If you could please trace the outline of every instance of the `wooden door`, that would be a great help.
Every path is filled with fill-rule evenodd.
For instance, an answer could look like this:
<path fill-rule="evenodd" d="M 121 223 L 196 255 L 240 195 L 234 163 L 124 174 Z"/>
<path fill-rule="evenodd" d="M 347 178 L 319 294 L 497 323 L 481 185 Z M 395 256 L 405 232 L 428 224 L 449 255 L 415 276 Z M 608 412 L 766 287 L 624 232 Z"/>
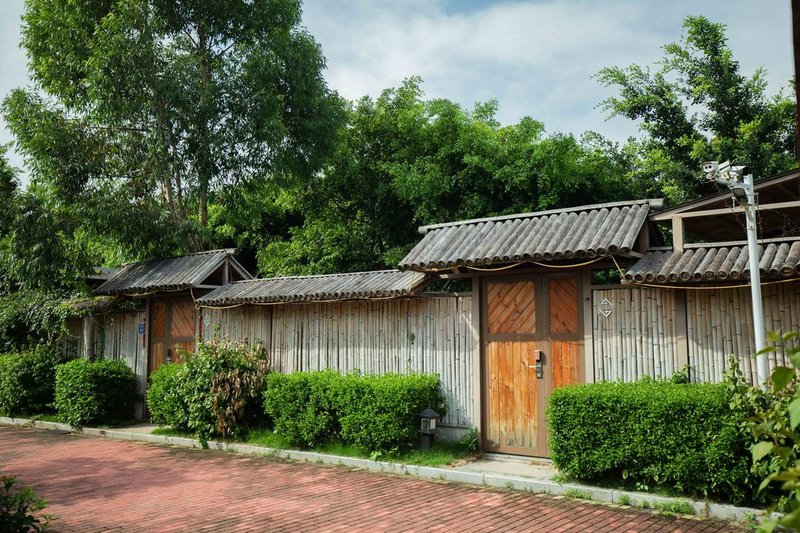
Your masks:
<path fill-rule="evenodd" d="M 177 348 L 192 352 L 194 348 L 195 324 L 195 307 L 192 300 L 153 300 L 150 307 L 150 339 L 149 362 L 149 373 L 155 372 L 161 365 L 168 362 L 183 363 L 183 358 Z"/>
<path fill-rule="evenodd" d="M 544 419 L 546 400 L 553 388 L 578 382 L 582 339 L 579 309 L 579 279 L 576 275 L 526 278 L 487 279 L 482 283 L 484 356 L 484 448 L 489 451 L 539 456 L 548 456 L 546 429 Z"/>

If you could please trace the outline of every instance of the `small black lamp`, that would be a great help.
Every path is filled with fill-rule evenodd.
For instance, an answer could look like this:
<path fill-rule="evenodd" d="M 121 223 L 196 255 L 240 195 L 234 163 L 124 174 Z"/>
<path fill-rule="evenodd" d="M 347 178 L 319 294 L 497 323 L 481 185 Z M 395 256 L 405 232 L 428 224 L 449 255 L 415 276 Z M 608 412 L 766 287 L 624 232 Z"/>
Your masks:
<path fill-rule="evenodd" d="M 434 437 L 437 430 L 441 417 L 437 412 L 429 408 L 427 408 L 419 414 L 421 422 L 420 427 L 420 441 L 422 450 L 430 450 L 434 442 Z"/>

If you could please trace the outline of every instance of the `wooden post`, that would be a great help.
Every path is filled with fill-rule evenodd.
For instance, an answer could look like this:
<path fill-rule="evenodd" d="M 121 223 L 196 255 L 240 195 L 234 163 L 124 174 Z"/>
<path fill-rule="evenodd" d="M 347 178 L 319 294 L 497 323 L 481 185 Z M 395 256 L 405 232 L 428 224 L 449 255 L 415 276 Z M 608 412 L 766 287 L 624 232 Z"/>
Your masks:
<path fill-rule="evenodd" d="M 472 424 L 478 428 L 479 440 L 482 444 L 484 438 L 483 431 L 483 396 L 484 392 L 483 387 L 483 370 L 481 358 L 482 351 L 481 324 L 481 307 L 482 303 L 480 278 L 477 276 L 472 276 L 472 315 L 470 328 L 473 342 L 472 359 L 472 363 L 473 375 L 471 376 L 473 400 L 473 415 Z"/>
<path fill-rule="evenodd" d="M 682 370 L 685 366 L 689 364 L 688 345 L 687 310 L 686 291 L 679 289 L 674 290 L 675 322 L 676 339 L 675 340 L 678 371 Z M 696 376 L 690 376 L 693 380 Z"/>
<path fill-rule="evenodd" d="M 81 352 L 82 357 L 90 360 L 94 359 L 95 355 L 94 345 L 96 325 L 94 317 L 88 316 L 83 318 L 82 324 L 83 334 L 83 344 Z"/>
<path fill-rule="evenodd" d="M 583 308 L 584 348 L 583 373 L 583 383 L 594 383 L 595 379 L 594 373 L 595 369 L 594 360 L 593 340 L 594 340 L 592 291 L 591 287 L 592 279 L 592 273 L 590 269 L 583 272 L 582 287 Z"/>
<path fill-rule="evenodd" d="M 685 238 L 684 233 L 684 223 L 683 218 L 679 216 L 672 217 L 673 244 L 673 248 L 677 251 L 684 251 L 684 242 Z"/>
<path fill-rule="evenodd" d="M 792 0 L 793 51 L 794 53 L 795 84 L 796 104 L 796 126 L 795 159 L 800 163 L 800 0 Z"/>

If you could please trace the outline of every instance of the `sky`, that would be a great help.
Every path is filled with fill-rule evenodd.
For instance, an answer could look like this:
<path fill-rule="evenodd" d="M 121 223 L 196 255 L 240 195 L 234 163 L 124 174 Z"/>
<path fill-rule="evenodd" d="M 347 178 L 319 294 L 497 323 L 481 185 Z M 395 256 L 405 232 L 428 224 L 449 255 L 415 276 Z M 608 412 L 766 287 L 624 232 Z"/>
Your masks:
<path fill-rule="evenodd" d="M 421 75 L 426 98 L 447 98 L 471 109 L 474 103 L 496 98 L 499 103 L 498 119 L 504 124 L 512 124 L 527 115 L 543 122 L 548 132 L 581 133 L 591 129 L 619 142 L 637 133 L 637 125 L 624 118 L 609 118 L 596 105 L 615 93 L 592 77 L 604 66 L 651 65 L 663 56 L 662 45 L 680 40 L 684 16 L 702 15 L 727 25 L 730 46 L 744 73 L 750 75 L 759 67 L 765 67 L 770 93 L 787 90 L 793 71 L 790 0 L 673 0 L 669 2 L 624 0 L 305 0 L 303 24 L 321 45 L 328 64 L 325 73 L 328 85 L 350 100 L 366 95 L 377 96 L 383 89 L 398 86 L 405 77 Z M 25 0 L 0 0 L 0 96 L 29 84 L 25 54 L 19 47 L 19 28 Z M 13 141 L 0 117 L 0 144 Z M 11 163 L 23 169 L 22 178 L 26 181 L 23 158 L 12 152 Z"/>

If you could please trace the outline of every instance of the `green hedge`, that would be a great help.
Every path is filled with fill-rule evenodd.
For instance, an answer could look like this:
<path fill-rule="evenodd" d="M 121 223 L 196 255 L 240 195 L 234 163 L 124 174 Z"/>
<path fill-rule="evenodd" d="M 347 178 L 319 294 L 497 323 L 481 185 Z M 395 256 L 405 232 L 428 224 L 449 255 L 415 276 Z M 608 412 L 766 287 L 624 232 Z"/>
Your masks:
<path fill-rule="evenodd" d="M 183 365 L 169 363 L 161 366 L 150 377 L 150 384 L 147 391 L 146 401 L 152 422 L 161 426 L 169 426 L 177 430 L 184 431 L 188 430 L 188 407 L 185 393 L 186 371 Z"/>
<path fill-rule="evenodd" d="M 100 423 L 113 424 L 133 417 L 136 398 L 136 380 L 132 371 L 121 361 L 112 361 L 104 360 L 90 361 L 83 359 L 77 359 L 57 367 L 55 385 L 55 407 L 60 418 L 74 427 L 81 427 L 91 423 Z"/>
<path fill-rule="evenodd" d="M 636 383 L 604 383 L 567 387 L 555 390 L 550 397 L 547 411 L 552 459 L 560 471 L 580 480 L 615 480 L 632 484 L 643 490 L 661 489 L 693 496 L 722 496 L 735 503 L 748 499 L 752 492 L 747 486 L 750 458 L 747 440 L 739 430 L 740 414 L 730 409 L 730 394 L 724 384 L 676 384 L 664 382 L 640 382 Z"/>
<path fill-rule="evenodd" d="M 363 377 L 351 374 L 343 377 L 336 398 L 336 409 L 338 414 L 342 440 L 372 451 L 392 450 L 413 444 L 418 436 L 419 422 L 419 413 L 430 406 L 444 417 L 445 411 L 444 401 L 439 392 L 440 382 L 438 375 L 407 375 L 391 374 Z"/>
<path fill-rule="evenodd" d="M 56 366 L 66 361 L 67 357 L 47 345 L 38 345 L 31 350 L 19 353 L 0 355 L 0 414 L 7 416 L 24 414 L 31 415 L 52 412 L 55 392 L 55 380 Z"/>
<path fill-rule="evenodd" d="M 323 444 L 337 437 L 339 430 L 336 411 L 334 405 L 335 389 L 341 379 L 341 375 L 329 370 L 318 372 L 298 372 L 290 374 L 273 373 L 267 377 L 264 395 L 264 410 L 273 422 L 275 431 L 286 437 L 291 445 L 313 447 Z"/>
<path fill-rule="evenodd" d="M 408 375 L 390 374 L 378 376 L 341 375 L 331 371 L 316 372 L 299 372 L 291 374 L 273 374 L 268 377 L 264 398 L 264 409 L 274 422 L 275 431 L 285 437 L 294 445 L 312 447 L 337 439 L 373 451 L 393 450 L 412 445 L 416 440 L 420 412 L 430 406 L 445 415 L 445 406 L 439 391 L 439 378 L 435 375 Z"/>

